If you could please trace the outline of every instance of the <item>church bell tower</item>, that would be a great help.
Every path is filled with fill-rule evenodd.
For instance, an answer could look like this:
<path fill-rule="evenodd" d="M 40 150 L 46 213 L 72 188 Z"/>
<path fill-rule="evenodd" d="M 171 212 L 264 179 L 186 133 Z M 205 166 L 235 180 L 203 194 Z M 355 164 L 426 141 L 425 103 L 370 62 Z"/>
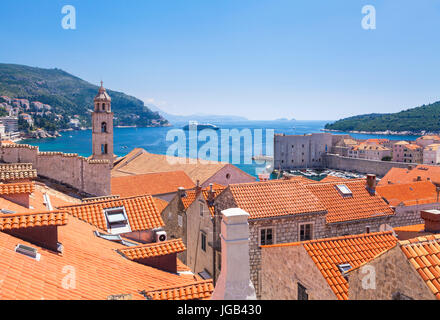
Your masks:
<path fill-rule="evenodd" d="M 94 99 L 94 111 L 92 114 L 92 140 L 93 150 L 92 159 L 100 160 L 104 160 L 106 159 L 110 161 L 110 165 L 113 166 L 114 155 L 113 151 L 113 112 L 111 112 L 111 99 L 103 86 L 103 82 L 101 80 L 101 86 L 98 93 Z"/>

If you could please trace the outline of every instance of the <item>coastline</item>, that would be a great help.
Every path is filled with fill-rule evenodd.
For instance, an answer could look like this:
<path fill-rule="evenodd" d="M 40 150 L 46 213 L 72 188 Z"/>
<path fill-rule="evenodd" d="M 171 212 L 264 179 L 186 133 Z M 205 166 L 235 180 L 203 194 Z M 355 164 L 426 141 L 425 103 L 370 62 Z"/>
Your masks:
<path fill-rule="evenodd" d="M 324 129 L 321 129 L 321 131 L 328 132 L 336 132 L 334 133 L 341 132 L 345 132 L 359 134 L 380 135 L 399 135 L 414 136 L 433 135 L 438 134 L 440 133 L 430 132 L 423 132 L 403 131 L 389 131 L 391 130 L 383 131 L 358 131 L 354 130 L 346 131 L 330 129 Z"/>

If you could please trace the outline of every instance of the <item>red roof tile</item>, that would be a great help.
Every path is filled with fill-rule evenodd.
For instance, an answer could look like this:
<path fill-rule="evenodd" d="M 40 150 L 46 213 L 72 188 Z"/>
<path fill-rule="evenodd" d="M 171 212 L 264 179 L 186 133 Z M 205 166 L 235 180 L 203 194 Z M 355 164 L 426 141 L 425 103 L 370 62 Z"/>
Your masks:
<path fill-rule="evenodd" d="M 436 186 L 432 182 L 428 181 L 419 181 L 415 182 L 400 184 L 396 184 L 382 185 L 377 187 L 376 191 L 389 202 L 390 205 L 395 206 L 401 204 L 408 205 L 412 205 L 424 203 L 433 203 L 438 202 L 437 195 Z"/>
<path fill-rule="evenodd" d="M 395 213 L 382 198 L 378 194 L 371 195 L 366 188 L 364 179 L 360 180 L 355 179 L 345 181 L 342 183 L 334 182 L 310 184 L 306 186 L 310 192 L 316 196 L 324 205 L 328 212 L 326 219 L 327 223 L 331 223 L 371 218 L 390 215 Z M 353 195 L 346 196 L 341 194 L 338 190 L 337 185 L 343 184 L 349 188 Z"/>
<path fill-rule="evenodd" d="M 176 239 L 163 242 L 147 244 L 125 248 L 117 250 L 125 256 L 130 260 L 135 260 L 154 257 L 166 255 L 176 253 L 182 252 L 186 250 L 186 248 L 182 240 L 183 239 Z"/>
<path fill-rule="evenodd" d="M 129 221 L 130 226 L 132 231 L 149 230 L 165 226 L 159 211 L 152 196 L 146 195 L 137 197 L 121 198 L 97 202 L 93 202 L 76 205 L 58 207 L 61 209 L 65 210 L 74 216 L 94 225 L 103 230 L 107 231 L 107 222 L 105 217 L 104 210 L 108 208 L 124 207 Z"/>
<path fill-rule="evenodd" d="M 127 248 L 124 245 L 96 237 L 93 232 L 94 227 L 71 216 L 68 224 L 58 228 L 58 240 L 63 246 L 63 254 L 58 254 L 42 249 L 31 243 L 17 238 L 4 232 L 0 232 L 0 298 L 8 300 L 39 300 L 43 299 L 52 300 L 74 300 L 107 299 L 110 295 L 131 294 L 133 299 L 145 299 L 139 292 L 144 291 L 150 292 L 165 287 L 184 287 L 198 283 L 202 280 L 194 275 L 176 274 L 167 272 L 126 259 L 117 252 L 118 249 Z M 41 255 L 39 262 L 15 251 L 16 244 L 21 244 L 36 248 Z"/>
<path fill-rule="evenodd" d="M 311 193 L 303 184 L 297 181 L 285 180 L 271 180 L 273 181 L 229 185 L 229 189 L 233 196 L 237 206 L 249 213 L 251 219 L 291 215 L 302 213 L 324 212 L 326 209 L 316 196 Z"/>
<path fill-rule="evenodd" d="M 204 280 L 187 286 L 169 287 L 162 288 L 144 293 L 147 297 L 147 299 L 156 300 L 205 300 L 210 298 L 214 290 L 214 286 L 211 280 Z"/>
<path fill-rule="evenodd" d="M 411 264 L 435 296 L 440 300 L 440 235 L 425 235 L 425 236 L 399 242 L 401 249 Z"/>
<path fill-rule="evenodd" d="M 2 195 L 21 194 L 25 193 L 29 194 L 34 192 L 35 188 L 34 183 L 32 182 L 27 182 L 23 183 L 18 183 L 0 184 L 0 194 Z"/>
<path fill-rule="evenodd" d="M 48 212 L 34 213 L 5 214 L 0 214 L 0 231 L 25 228 L 47 226 L 61 226 L 66 224 L 68 219 L 68 214 L 63 211 L 46 211 Z"/>
<path fill-rule="evenodd" d="M 122 197 L 135 196 L 147 194 L 154 195 L 172 193 L 177 191 L 180 186 L 186 189 L 190 189 L 195 187 L 194 183 L 188 175 L 183 171 L 172 171 L 170 172 L 150 173 L 146 174 L 122 176 L 118 177 L 112 177 L 111 182 L 111 190 L 112 194 L 121 196 Z"/>
<path fill-rule="evenodd" d="M 417 165 L 417 167 L 411 169 L 411 170 L 403 168 L 396 168 L 394 167 L 389 170 L 386 175 L 382 178 L 378 184 L 378 186 L 388 185 L 390 183 L 394 184 L 403 183 L 412 183 L 418 180 L 423 181 L 429 180 L 435 183 L 437 182 L 440 183 L 440 166 L 421 165 Z"/>

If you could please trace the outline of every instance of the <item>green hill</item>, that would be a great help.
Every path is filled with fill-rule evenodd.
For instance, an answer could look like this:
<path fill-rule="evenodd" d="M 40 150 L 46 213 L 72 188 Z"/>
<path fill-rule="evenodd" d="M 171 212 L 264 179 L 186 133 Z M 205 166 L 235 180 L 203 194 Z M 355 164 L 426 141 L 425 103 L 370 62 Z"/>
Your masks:
<path fill-rule="evenodd" d="M 356 116 L 342 119 L 330 124 L 326 124 L 325 129 L 341 131 L 365 131 L 369 132 L 384 131 L 388 130 L 397 132 L 408 131 L 415 133 L 421 133 L 422 131 L 431 132 L 440 132 L 440 102 L 436 102 L 431 104 L 405 110 L 397 113 L 379 114 L 369 114 Z"/>
<path fill-rule="evenodd" d="M 30 67 L 21 65 L 5 64 L 0 64 L 0 95 L 5 95 L 14 98 L 18 98 L 27 99 L 31 101 L 39 101 L 45 104 L 51 105 L 54 109 L 54 113 L 63 115 L 67 119 L 75 115 L 79 115 L 83 124 L 89 126 L 90 124 L 90 115 L 89 110 L 93 109 L 93 100 L 98 90 L 98 86 L 91 84 L 60 69 L 46 69 Z M 155 112 L 146 107 L 142 101 L 136 98 L 123 93 L 110 90 L 107 90 L 112 99 L 112 110 L 115 114 L 115 125 L 129 126 L 133 125 L 142 126 L 150 126 L 167 125 L 168 121 Z M 60 128 L 66 126 L 66 123 L 60 123 Z"/>

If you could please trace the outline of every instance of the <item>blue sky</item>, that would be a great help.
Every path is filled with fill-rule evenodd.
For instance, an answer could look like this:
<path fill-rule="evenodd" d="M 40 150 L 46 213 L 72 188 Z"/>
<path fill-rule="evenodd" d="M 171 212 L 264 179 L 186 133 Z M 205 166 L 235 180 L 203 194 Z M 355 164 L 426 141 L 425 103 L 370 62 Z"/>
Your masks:
<path fill-rule="evenodd" d="M 51 68 L 58 67 L 97 85 L 102 78 L 106 87 L 133 95 L 147 102 L 153 102 L 166 112 L 177 114 L 203 113 L 241 115 L 251 119 L 295 118 L 301 120 L 330 120 L 363 113 L 378 112 L 392 112 L 440 100 L 440 1 L 430 0 L 415 1 L 399 0 L 366 1 L 340 0 L 148 0 L 3 0 L 0 6 L 0 62 Z M 69 4 L 76 7 L 77 30 L 64 30 L 61 26 L 61 7 Z M 370 4 L 376 7 L 376 30 L 361 29 L 362 7 Z"/>

